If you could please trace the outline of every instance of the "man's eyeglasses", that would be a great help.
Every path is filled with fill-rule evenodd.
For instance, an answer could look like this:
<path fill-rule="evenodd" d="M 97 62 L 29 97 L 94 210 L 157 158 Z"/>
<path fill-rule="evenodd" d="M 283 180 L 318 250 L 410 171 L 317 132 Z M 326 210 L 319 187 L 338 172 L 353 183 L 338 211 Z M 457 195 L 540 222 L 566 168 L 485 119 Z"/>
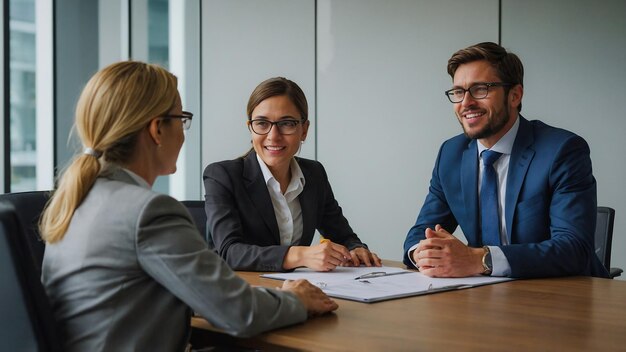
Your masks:
<path fill-rule="evenodd" d="M 184 130 L 188 130 L 190 128 L 193 115 L 191 112 L 184 111 L 183 110 L 181 115 L 164 115 L 160 117 L 167 118 L 176 118 L 181 119 L 183 128 Z"/>
<path fill-rule="evenodd" d="M 256 119 L 252 120 L 248 120 L 247 123 L 249 127 L 255 133 L 259 135 L 268 135 L 275 124 L 280 134 L 283 135 L 290 135 L 296 133 L 298 124 L 302 123 L 304 120 L 287 119 L 274 122 L 263 119 Z"/>
<path fill-rule="evenodd" d="M 483 99 L 487 97 L 489 92 L 489 87 L 508 86 L 512 85 L 511 83 L 497 82 L 490 82 L 488 83 L 481 83 L 475 84 L 469 87 L 469 89 L 459 88 L 454 88 L 446 91 L 443 93 L 447 96 L 451 103 L 460 103 L 464 100 L 466 92 L 470 91 L 469 92 L 473 99 Z"/>

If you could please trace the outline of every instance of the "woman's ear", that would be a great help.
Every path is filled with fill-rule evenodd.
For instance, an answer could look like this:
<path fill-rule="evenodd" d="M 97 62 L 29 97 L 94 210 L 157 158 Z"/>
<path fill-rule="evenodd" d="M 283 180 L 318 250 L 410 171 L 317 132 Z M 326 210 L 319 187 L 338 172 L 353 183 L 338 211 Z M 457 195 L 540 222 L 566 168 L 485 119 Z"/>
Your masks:
<path fill-rule="evenodd" d="M 162 141 L 162 137 L 160 128 L 161 126 L 161 122 L 162 120 L 157 118 L 153 118 L 150 122 L 148 126 L 148 131 L 150 135 L 151 138 L 157 146 L 160 146 Z"/>
<path fill-rule="evenodd" d="M 301 142 L 304 142 L 306 139 L 308 133 L 308 129 L 310 124 L 310 121 L 307 119 L 302 125 L 303 125 L 303 133 L 301 137 Z"/>

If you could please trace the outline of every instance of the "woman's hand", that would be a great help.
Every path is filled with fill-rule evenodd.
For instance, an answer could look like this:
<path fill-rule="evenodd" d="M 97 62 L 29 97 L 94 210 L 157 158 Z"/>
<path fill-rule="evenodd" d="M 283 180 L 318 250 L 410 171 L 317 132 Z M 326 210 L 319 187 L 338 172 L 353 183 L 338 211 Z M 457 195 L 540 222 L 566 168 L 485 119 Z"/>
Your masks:
<path fill-rule="evenodd" d="M 282 264 L 285 269 L 291 269 L 304 266 L 317 271 L 329 271 L 333 270 L 338 266 L 344 265 L 353 259 L 350 253 L 344 246 L 328 241 L 318 245 L 312 246 L 294 246 L 289 249 Z"/>
<path fill-rule="evenodd" d="M 283 284 L 282 289 L 294 293 L 305 306 L 310 317 L 319 315 L 336 310 L 338 307 L 337 303 L 329 297 L 319 288 L 311 284 L 308 280 L 286 280 Z"/>
<path fill-rule="evenodd" d="M 375 253 L 371 252 L 366 248 L 362 247 L 358 247 L 350 251 L 351 260 L 343 264 L 345 266 L 359 266 L 362 264 L 369 267 L 371 266 L 375 266 L 379 267 L 382 266 L 382 261 Z"/>

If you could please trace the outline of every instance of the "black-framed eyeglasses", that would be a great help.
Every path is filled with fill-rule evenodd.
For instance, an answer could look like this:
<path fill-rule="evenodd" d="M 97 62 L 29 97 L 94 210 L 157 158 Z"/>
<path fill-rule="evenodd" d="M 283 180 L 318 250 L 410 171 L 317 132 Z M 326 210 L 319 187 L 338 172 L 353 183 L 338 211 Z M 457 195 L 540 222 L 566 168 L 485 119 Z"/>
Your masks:
<path fill-rule="evenodd" d="M 191 112 L 186 111 L 182 111 L 182 115 L 164 115 L 160 117 L 167 118 L 176 118 L 181 119 L 183 128 L 184 130 L 188 130 L 190 128 L 193 115 Z"/>
<path fill-rule="evenodd" d="M 269 134 L 273 126 L 276 125 L 280 134 L 283 135 L 290 135 L 296 133 L 298 124 L 303 123 L 305 120 L 286 119 L 274 122 L 264 119 L 255 119 L 251 120 L 248 120 L 247 123 L 250 129 L 255 133 L 259 135 L 265 135 Z"/>
<path fill-rule="evenodd" d="M 471 86 L 467 89 L 461 88 L 454 88 L 446 91 L 443 93 L 447 96 L 451 103 L 460 103 L 464 100 L 466 92 L 470 91 L 469 92 L 473 99 L 483 99 L 487 97 L 489 92 L 489 87 L 510 86 L 514 84 L 502 82 L 487 82 L 485 83 L 478 83 Z"/>

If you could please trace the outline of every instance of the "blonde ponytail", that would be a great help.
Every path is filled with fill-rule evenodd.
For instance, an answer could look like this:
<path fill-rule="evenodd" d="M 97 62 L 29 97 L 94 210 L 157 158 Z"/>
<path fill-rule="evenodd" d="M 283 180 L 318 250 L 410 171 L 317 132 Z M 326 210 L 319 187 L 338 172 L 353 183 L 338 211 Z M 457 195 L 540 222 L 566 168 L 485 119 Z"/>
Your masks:
<path fill-rule="evenodd" d="M 39 224 L 42 239 L 48 243 L 54 243 L 62 239 L 68 228 L 76 208 L 80 205 L 95 182 L 101 168 L 100 163 L 93 155 L 81 154 L 76 156 L 64 172 L 61 178 L 57 189 L 53 194 L 48 203 Z"/>

